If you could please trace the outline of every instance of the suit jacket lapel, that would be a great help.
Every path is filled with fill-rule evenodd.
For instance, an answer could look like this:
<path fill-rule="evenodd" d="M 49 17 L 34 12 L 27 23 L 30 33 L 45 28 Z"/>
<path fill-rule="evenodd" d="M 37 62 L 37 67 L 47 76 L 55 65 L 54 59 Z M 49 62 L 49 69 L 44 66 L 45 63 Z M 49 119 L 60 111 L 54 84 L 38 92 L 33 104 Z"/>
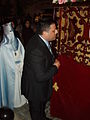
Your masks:
<path fill-rule="evenodd" d="M 47 46 L 43 40 L 38 36 L 41 43 L 45 48 L 45 50 L 46 48 L 50 55 L 52 55 L 54 58 L 54 55 L 52 54 Z"/>
<path fill-rule="evenodd" d="M 38 36 L 38 38 L 40 42 L 41 45 L 42 43 L 43 48 L 48 52 L 46 53 L 50 55 L 53 62 L 55 61 L 55 56 L 52 54 L 51 53 L 48 48 L 44 41 Z"/>

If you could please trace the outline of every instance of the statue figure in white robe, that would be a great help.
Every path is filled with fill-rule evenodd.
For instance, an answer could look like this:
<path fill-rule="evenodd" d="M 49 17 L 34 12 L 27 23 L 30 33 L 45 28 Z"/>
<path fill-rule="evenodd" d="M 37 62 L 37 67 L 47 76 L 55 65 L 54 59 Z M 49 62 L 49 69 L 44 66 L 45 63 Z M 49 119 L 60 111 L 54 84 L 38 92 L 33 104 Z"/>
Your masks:
<path fill-rule="evenodd" d="M 15 37 L 11 23 L 11 22 L 4 24 L 3 27 L 3 31 L 4 31 L 3 35 L 3 39 L 1 43 L 0 44 L 0 107 L 6 106 L 12 109 L 15 108 L 19 107 L 23 105 L 27 102 L 26 98 L 22 95 L 21 94 L 21 79 L 23 67 L 24 55 L 24 48 L 22 44 L 19 39 Z"/>

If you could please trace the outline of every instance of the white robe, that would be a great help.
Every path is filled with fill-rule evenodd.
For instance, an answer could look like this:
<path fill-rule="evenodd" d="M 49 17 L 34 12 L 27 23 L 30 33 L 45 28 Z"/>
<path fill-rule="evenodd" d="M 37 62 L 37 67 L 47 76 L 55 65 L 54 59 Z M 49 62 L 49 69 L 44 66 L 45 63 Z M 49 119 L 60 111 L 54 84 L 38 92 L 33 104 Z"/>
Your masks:
<path fill-rule="evenodd" d="M 6 106 L 12 109 L 17 107 L 19 107 L 23 105 L 27 102 L 26 98 L 22 95 L 21 94 L 21 79 L 23 67 L 24 55 L 24 48 L 22 44 L 19 39 L 14 37 L 14 40 L 17 40 L 17 46 L 18 46 L 16 50 L 15 51 L 12 45 L 9 40 L 9 38 L 8 40 L 5 34 L 4 36 L 0 46 L 0 107 L 5 106 Z"/>

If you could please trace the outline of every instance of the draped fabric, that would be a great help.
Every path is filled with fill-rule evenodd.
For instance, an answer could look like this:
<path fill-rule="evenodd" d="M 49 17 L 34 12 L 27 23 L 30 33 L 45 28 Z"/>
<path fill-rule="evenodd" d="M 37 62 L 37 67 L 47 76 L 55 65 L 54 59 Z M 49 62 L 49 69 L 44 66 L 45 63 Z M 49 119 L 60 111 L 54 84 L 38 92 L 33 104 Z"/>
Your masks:
<path fill-rule="evenodd" d="M 4 34 L 2 42 L 0 46 L 0 107 L 5 106 L 6 106 L 12 109 L 15 107 L 19 107 L 24 104 L 25 104 L 26 100 L 21 94 L 21 78 L 23 67 L 24 53 L 24 49 L 19 39 L 15 37 L 11 28 L 11 23 L 8 23 L 5 27 L 4 29 L 6 30 L 7 28 L 7 31 L 4 31 Z M 16 47 L 14 50 L 15 45 Z M 10 26 L 10 30 L 9 28 Z M 10 31 L 10 35 L 9 33 Z"/>
<path fill-rule="evenodd" d="M 54 78 L 54 85 L 53 94 L 51 100 L 50 111 L 51 109 L 51 115 L 54 116 L 61 118 L 64 120 L 90 120 L 90 92 L 89 94 L 90 88 L 90 68 L 87 66 L 82 65 L 84 64 L 80 64 L 73 60 L 73 57 L 71 57 L 64 55 L 60 55 L 58 59 L 60 60 L 61 64 L 60 68 L 57 74 Z M 55 83 L 57 83 L 56 87 L 55 85 Z M 55 89 L 56 88 L 56 91 Z"/>
<path fill-rule="evenodd" d="M 60 68 L 58 72 L 55 76 L 53 82 L 53 93 L 50 104 L 50 111 L 52 116 L 55 116 L 63 119 L 64 120 L 90 120 L 90 92 L 89 94 L 90 88 L 90 40 L 89 33 L 90 27 L 89 22 L 90 14 L 90 6 L 70 6 L 68 7 L 64 7 L 60 8 L 60 19 L 59 28 L 60 36 L 59 43 L 60 41 L 59 49 L 60 55 L 59 53 L 58 59 L 59 59 L 61 64 Z"/>

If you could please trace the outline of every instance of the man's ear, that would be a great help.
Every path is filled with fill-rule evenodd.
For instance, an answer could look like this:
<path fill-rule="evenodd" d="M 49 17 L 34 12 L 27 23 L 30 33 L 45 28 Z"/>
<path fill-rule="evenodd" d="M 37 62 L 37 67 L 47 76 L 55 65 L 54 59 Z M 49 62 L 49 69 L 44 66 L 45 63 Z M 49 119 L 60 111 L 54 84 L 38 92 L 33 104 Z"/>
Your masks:
<path fill-rule="evenodd" d="M 45 36 L 49 33 L 47 31 L 43 31 L 43 35 Z"/>
<path fill-rule="evenodd" d="M 43 31 L 42 36 L 43 38 L 47 40 L 48 38 L 48 32 L 47 31 Z"/>

